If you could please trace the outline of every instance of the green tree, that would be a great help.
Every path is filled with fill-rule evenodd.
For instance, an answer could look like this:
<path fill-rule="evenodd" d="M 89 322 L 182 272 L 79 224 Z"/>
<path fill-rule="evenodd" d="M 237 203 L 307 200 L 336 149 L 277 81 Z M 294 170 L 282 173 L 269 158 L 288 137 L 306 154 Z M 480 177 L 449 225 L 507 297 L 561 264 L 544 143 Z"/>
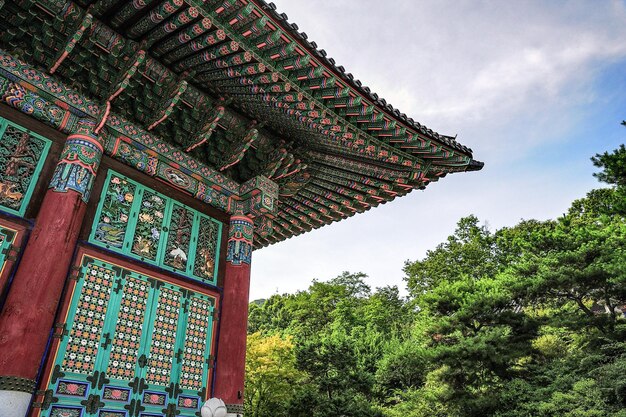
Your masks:
<path fill-rule="evenodd" d="M 429 373 L 426 377 L 424 385 L 417 389 L 413 389 L 398 391 L 395 400 L 395 404 L 385 410 L 385 417 L 463 417 L 467 415 L 458 405 L 455 396 L 455 390 L 452 389 L 442 376 L 448 373 L 449 370 L 444 366 Z"/>
<path fill-rule="evenodd" d="M 513 291 L 509 276 L 503 273 L 510 258 L 507 251 L 513 245 L 504 243 L 505 237 L 491 233 L 485 226 L 479 226 L 477 217 L 472 216 L 460 220 L 454 234 L 434 251 L 428 252 L 425 259 L 406 265 L 407 281 L 420 312 L 416 319 L 423 323 L 424 337 L 428 342 L 431 355 L 431 363 L 440 369 L 438 376 L 454 393 L 454 402 L 468 416 L 490 415 L 499 405 L 498 392 L 502 385 L 518 373 L 516 364 L 532 352 L 532 339 L 537 335 L 538 324 L 533 318 L 525 315 Z"/>
<path fill-rule="evenodd" d="M 543 417 L 605 417 L 608 406 L 596 382 L 592 379 L 584 379 L 577 382 L 573 385 L 572 389 L 565 392 L 558 391 L 553 393 L 550 399 L 537 405 L 537 415 Z"/>
<path fill-rule="evenodd" d="M 289 327 L 293 319 L 289 305 L 294 296 L 286 294 L 282 295 L 275 294 L 266 300 L 256 301 L 250 304 L 248 318 L 248 333 L 251 334 L 257 332 L 269 333 L 280 332 L 285 332 Z"/>
<path fill-rule="evenodd" d="M 329 330 L 333 322 L 341 321 L 341 327 L 350 328 L 356 324 L 356 307 L 362 303 L 370 293 L 370 288 L 364 282 L 366 275 L 362 273 L 353 274 L 346 272 L 339 276 L 326 282 L 314 280 L 307 291 L 299 291 L 288 303 L 291 320 L 289 331 L 298 339 L 304 339 Z"/>
<path fill-rule="evenodd" d="M 604 204 L 599 201 L 603 197 L 613 198 L 612 190 L 600 193 L 591 193 L 589 198 L 575 201 L 568 213 L 555 221 L 544 224 L 541 233 L 518 259 L 509 271 L 511 282 L 516 283 L 516 289 L 528 299 L 550 303 L 560 306 L 571 304 L 577 308 L 585 319 L 574 321 L 583 327 L 590 324 L 604 332 L 613 331 L 618 318 L 617 307 L 626 303 L 626 222 L 621 215 L 608 215 L 603 212 L 611 203 Z M 605 309 L 608 314 L 595 314 L 591 305 L 596 305 Z"/>
<path fill-rule="evenodd" d="M 398 401 L 394 397 L 400 392 L 417 389 L 423 386 L 426 378 L 431 361 L 430 350 L 415 340 L 409 338 L 405 340 L 394 339 L 385 346 L 385 352 L 377 364 L 376 377 L 377 388 L 380 392 L 381 399 L 393 402 Z"/>
<path fill-rule="evenodd" d="M 441 280 L 451 282 L 462 276 L 469 276 L 477 279 L 486 276 L 494 275 L 499 268 L 498 255 L 496 250 L 494 237 L 485 226 L 481 226 L 477 217 L 469 216 L 459 220 L 454 234 L 448 237 L 446 242 L 439 244 L 436 249 L 428 251 L 424 259 L 413 262 L 406 262 L 404 270 L 406 277 L 407 287 L 411 295 L 415 297 L 437 285 Z"/>
<path fill-rule="evenodd" d="M 610 153 L 608 151 L 601 154 L 597 154 L 591 158 L 593 165 L 603 170 L 601 172 L 592 174 L 599 180 L 606 183 L 622 187 L 626 185 L 626 148 L 624 144 L 621 144 L 618 148 Z"/>
<path fill-rule="evenodd" d="M 276 416 L 305 417 L 339 416 L 438 417 L 556 417 L 626 417 L 626 325 L 622 312 L 626 301 L 626 198 L 623 163 L 626 152 L 623 146 L 614 152 L 595 156 L 594 163 L 603 170 L 597 176 L 612 187 L 590 191 L 585 198 L 574 201 L 567 213 L 557 219 L 544 221 L 529 220 L 492 232 L 473 215 L 459 220 L 455 233 L 420 260 L 404 264 L 409 298 L 404 300 L 395 286 L 371 290 L 363 273 L 345 273 L 327 281 L 314 281 L 308 289 L 292 295 L 277 295 L 251 306 L 249 330 L 291 342 L 290 360 L 298 374 L 298 381 L 282 394 L 249 406 L 251 412 L 267 413 L 271 408 Z M 267 369 L 268 374 L 281 375 L 278 371 Z"/>
<path fill-rule="evenodd" d="M 278 335 L 264 336 L 259 333 L 248 335 L 247 343 L 246 362 L 245 401 L 244 403 L 246 415 L 251 415 L 255 417 L 277 417 L 285 414 L 286 405 L 296 391 L 296 385 L 304 376 L 295 368 L 295 355 L 293 342 L 290 337 L 283 338 Z"/>
<path fill-rule="evenodd" d="M 406 332 L 409 328 L 413 319 L 411 311 L 405 299 L 401 298 L 399 290 L 396 286 L 387 286 L 378 289 L 368 298 L 362 306 L 359 313 L 361 320 L 375 332 L 382 335 L 387 338 L 397 337 Z"/>

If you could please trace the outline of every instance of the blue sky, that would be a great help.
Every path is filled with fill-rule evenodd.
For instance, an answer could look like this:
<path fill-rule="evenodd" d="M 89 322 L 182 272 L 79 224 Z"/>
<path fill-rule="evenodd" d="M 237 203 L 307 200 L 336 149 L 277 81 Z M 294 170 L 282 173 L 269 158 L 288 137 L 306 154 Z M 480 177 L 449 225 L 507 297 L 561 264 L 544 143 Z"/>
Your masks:
<path fill-rule="evenodd" d="M 312 279 L 326 280 L 346 271 L 367 273 L 372 288 L 388 285 L 404 287 L 402 268 L 406 260 L 417 260 L 452 233 L 459 218 L 473 213 L 492 228 L 513 225 L 523 218 L 549 219 L 564 213 L 571 202 L 599 184 L 592 176 L 594 169 L 589 158 L 596 153 L 614 149 L 626 139 L 626 129 L 619 124 L 626 116 L 626 4 L 623 0 L 591 1 L 531 1 L 395 0 L 391 3 L 374 0 L 281 0 L 274 3 L 315 42 L 349 72 L 403 112 L 440 133 L 458 135 L 458 140 L 473 149 L 475 158 L 485 162 L 485 168 L 479 172 L 451 175 L 427 187 L 364 213 L 254 252 L 252 265 L 251 300 L 307 288 Z"/>

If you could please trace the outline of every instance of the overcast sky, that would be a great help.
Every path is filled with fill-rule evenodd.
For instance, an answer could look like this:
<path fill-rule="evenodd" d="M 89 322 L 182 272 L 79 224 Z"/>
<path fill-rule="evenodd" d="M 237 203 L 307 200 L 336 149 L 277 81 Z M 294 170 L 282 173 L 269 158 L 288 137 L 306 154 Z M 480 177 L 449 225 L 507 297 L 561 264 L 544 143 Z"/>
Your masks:
<path fill-rule="evenodd" d="M 521 219 L 551 219 L 565 212 L 572 201 L 598 185 L 589 158 L 596 153 L 616 148 L 626 137 L 626 129 L 619 124 L 626 116 L 626 1 L 554 1 L 280 0 L 274 2 L 284 14 L 341 65 L 402 112 L 438 132 L 458 136 L 458 141 L 474 150 L 474 158 L 486 163 L 482 171 L 450 175 L 427 188 L 350 218 L 254 252 L 250 300 L 306 289 L 313 279 L 326 280 L 346 271 L 367 273 L 372 288 L 395 284 L 404 289 L 402 269 L 405 261 L 419 259 L 453 232 L 458 219 L 473 213 L 493 229 L 516 224 Z"/>

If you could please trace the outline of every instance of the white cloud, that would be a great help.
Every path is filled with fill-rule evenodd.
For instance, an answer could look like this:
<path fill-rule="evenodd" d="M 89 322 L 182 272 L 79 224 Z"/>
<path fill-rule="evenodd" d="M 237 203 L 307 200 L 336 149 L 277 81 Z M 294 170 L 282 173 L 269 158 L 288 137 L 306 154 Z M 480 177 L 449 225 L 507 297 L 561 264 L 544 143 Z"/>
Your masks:
<path fill-rule="evenodd" d="M 626 4 L 622 1 L 575 1 L 551 2 L 529 1 L 432 1 L 320 0 L 312 1 L 276 0 L 279 12 L 284 13 L 343 66 L 389 102 L 413 118 L 442 133 L 459 135 L 458 140 L 474 149 L 475 158 L 487 162 L 484 170 L 478 173 L 456 174 L 428 187 L 425 192 L 416 192 L 366 213 L 254 253 L 251 298 L 266 296 L 277 290 L 282 293 L 306 288 L 312 278 L 328 279 L 344 270 L 369 272 L 372 285 L 401 284 L 401 268 L 405 259 L 416 259 L 451 233 L 458 218 L 474 212 L 495 227 L 513 224 L 521 218 L 549 218 L 563 213 L 572 201 L 594 185 L 588 156 L 613 146 L 616 137 L 590 146 L 581 131 L 593 131 L 587 119 L 596 106 L 607 105 L 607 98 L 598 96 L 596 80 L 610 64 L 626 59 Z"/>

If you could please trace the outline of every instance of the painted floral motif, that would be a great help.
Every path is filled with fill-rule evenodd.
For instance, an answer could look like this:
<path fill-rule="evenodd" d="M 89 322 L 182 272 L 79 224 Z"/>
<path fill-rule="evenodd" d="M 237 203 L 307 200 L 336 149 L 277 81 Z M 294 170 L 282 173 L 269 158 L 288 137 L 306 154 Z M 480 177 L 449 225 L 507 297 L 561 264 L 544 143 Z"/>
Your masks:
<path fill-rule="evenodd" d="M 165 405 L 166 400 L 166 396 L 165 394 L 150 392 L 145 392 L 143 395 L 143 401 L 145 404 L 156 405 Z"/>
<path fill-rule="evenodd" d="M 212 310 L 210 302 L 206 300 L 196 297 L 191 298 L 187 325 L 185 333 L 185 344 L 184 344 L 180 382 L 181 389 L 200 390 L 203 385 L 204 368 L 210 347 L 210 343 L 207 342 L 207 335 L 209 330 L 209 320 Z"/>
<path fill-rule="evenodd" d="M 104 405 L 92 415 L 100 417 L 117 417 L 123 406 L 134 400 L 136 406 L 155 405 L 153 413 L 138 413 L 144 416 L 157 415 L 169 403 L 177 405 L 177 409 L 195 413 L 202 401 L 197 392 L 206 388 L 208 368 L 207 362 L 211 348 L 212 314 L 215 300 L 206 295 L 184 291 L 177 286 L 95 259 L 85 258 L 87 262 L 72 301 L 71 312 L 76 311 L 76 318 L 66 348 L 59 350 L 55 364 L 63 363 L 62 371 L 67 374 L 51 386 L 58 400 L 46 412 L 46 416 L 85 417 L 85 408 L 77 405 L 90 394 L 99 395 Z M 80 351 L 84 347 L 99 367 L 92 366 L 90 371 L 81 371 L 81 375 L 68 375 L 66 363 L 73 352 Z M 97 369 L 108 378 L 103 387 L 91 389 L 88 379 Z M 83 328 L 86 332 L 75 333 L 81 318 L 100 320 L 97 328 Z M 134 394 L 127 383 L 138 377 L 144 379 L 147 389 Z M 106 326 L 111 335 L 102 336 L 103 319 L 108 307 L 113 326 Z M 177 389 L 176 397 L 170 398 L 166 390 L 175 381 L 182 391 Z M 82 311 L 83 304 L 89 301 L 97 307 Z M 87 364 L 86 359 L 73 358 L 73 366 L 82 366 L 75 361 L 81 360 Z M 115 290 L 110 305 L 108 299 L 111 290 Z M 175 358 L 175 352 L 180 352 L 178 363 Z M 93 339 L 87 332 L 94 333 Z M 172 375 L 179 375 L 176 381 Z M 141 345 L 142 338 L 147 342 Z M 105 300 L 101 306 L 98 301 Z"/>
<path fill-rule="evenodd" d="M 151 176 L 155 175 L 158 162 L 158 158 L 150 155 L 145 151 L 134 148 L 120 138 L 118 138 L 113 148 L 112 155 L 114 157 L 121 160 L 127 164 Z"/>
<path fill-rule="evenodd" d="M 66 354 L 61 367 L 63 371 L 84 374 L 89 374 L 93 372 L 97 356 L 112 285 L 115 278 L 115 271 L 91 262 L 86 268 L 83 286 L 74 316 L 74 322 L 70 331 L 66 350 Z"/>
<path fill-rule="evenodd" d="M 88 388 L 88 384 L 78 382 L 61 380 L 58 384 L 56 392 L 57 394 L 70 396 L 85 397 Z"/>
<path fill-rule="evenodd" d="M 38 169 L 46 155 L 49 145 L 49 141 L 31 135 L 11 125 L 7 125 L 6 129 L 0 140 L 0 205 L 19 213 L 27 202 L 25 201 L 32 181 L 36 181 L 36 176 Z"/>
<path fill-rule="evenodd" d="M 135 365 L 137 360 L 144 320 L 145 311 L 150 288 L 148 283 L 132 276 L 128 275 L 121 302 L 107 371 L 107 375 L 120 379 L 127 380 L 131 380 L 135 375 Z"/>
<path fill-rule="evenodd" d="M 146 262 L 185 274 L 192 278 L 209 283 L 214 283 L 217 275 L 219 256 L 219 243 L 223 224 L 153 190 L 111 171 L 102 194 L 90 241 L 94 243 Z"/>
<path fill-rule="evenodd" d="M 190 247 L 190 243 L 194 216 L 193 212 L 179 205 L 175 205 L 172 211 L 169 234 L 167 241 L 164 263 L 174 268 L 182 271 L 186 271 L 187 264 Z"/>
<path fill-rule="evenodd" d="M 197 409 L 199 404 L 199 398 L 195 397 L 191 397 L 181 396 L 178 399 L 178 407 L 183 408 L 193 409 Z"/>
<path fill-rule="evenodd" d="M 142 199 L 133 241 L 132 252 L 133 253 L 145 259 L 156 260 L 158 252 L 159 242 L 160 241 L 166 203 L 165 199 L 152 192 L 146 190 Z"/>
<path fill-rule="evenodd" d="M 51 412 L 50 417 L 80 417 L 82 412 L 81 409 L 75 408 L 63 407 L 59 407 L 53 406 Z"/>
<path fill-rule="evenodd" d="M 119 176 L 113 175 L 110 180 L 102 206 L 100 217 L 97 221 L 97 226 L 95 234 L 95 240 L 103 243 L 115 248 L 122 248 L 124 240 L 130 213 L 134 199 L 136 188 L 134 184 Z"/>
<path fill-rule="evenodd" d="M 115 401 L 128 402 L 130 395 L 130 391 L 129 389 L 113 387 L 105 386 L 103 393 L 103 399 Z"/>
<path fill-rule="evenodd" d="M 98 415 L 98 417 L 126 417 L 126 412 L 117 411 L 101 410 Z"/>
<path fill-rule="evenodd" d="M 180 304 L 180 293 L 162 286 L 159 296 L 158 306 L 154 322 L 148 365 L 146 376 L 146 382 L 164 386 L 169 384 L 170 380 L 172 364 L 176 342 Z"/>

